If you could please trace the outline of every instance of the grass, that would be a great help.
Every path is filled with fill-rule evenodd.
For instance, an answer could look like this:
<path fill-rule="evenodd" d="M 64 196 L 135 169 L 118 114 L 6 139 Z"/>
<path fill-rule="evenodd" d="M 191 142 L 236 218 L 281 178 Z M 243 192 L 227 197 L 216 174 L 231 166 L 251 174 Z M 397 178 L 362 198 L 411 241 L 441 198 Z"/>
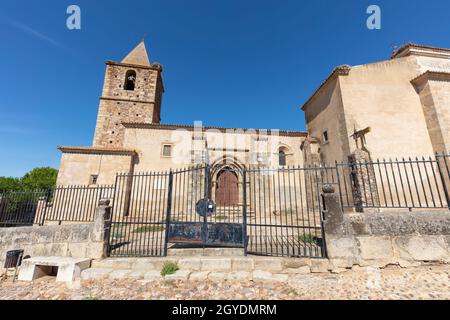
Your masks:
<path fill-rule="evenodd" d="M 227 216 L 223 215 L 216 215 L 218 216 L 214 216 L 215 220 L 226 220 L 227 218 Z"/>
<path fill-rule="evenodd" d="M 313 233 L 306 233 L 298 236 L 298 240 L 304 243 L 314 244 L 321 245 L 321 241 L 322 241 L 321 237 L 318 236 L 316 232 L 311 232 Z"/>
<path fill-rule="evenodd" d="M 81 299 L 83 300 L 100 300 L 96 297 L 92 296 L 86 296 Z"/>
<path fill-rule="evenodd" d="M 176 223 L 177 221 L 175 218 L 171 217 L 170 216 L 169 223 Z M 166 218 L 165 218 L 161 220 L 162 221 L 160 222 L 165 224 L 167 220 Z"/>
<path fill-rule="evenodd" d="M 123 234 L 121 232 L 121 228 L 125 225 L 121 224 L 112 224 L 111 229 L 111 235 L 113 239 L 118 239 L 123 238 Z"/>
<path fill-rule="evenodd" d="M 141 226 L 133 230 L 133 233 L 138 233 L 155 232 L 160 232 L 165 230 L 165 227 L 162 225 L 151 225 L 147 226 Z"/>
<path fill-rule="evenodd" d="M 298 213 L 297 209 L 295 208 L 286 208 L 288 209 L 283 209 L 281 212 L 281 214 L 288 215 L 293 215 Z"/>
<path fill-rule="evenodd" d="M 165 276 L 168 275 L 173 274 L 180 269 L 177 263 L 171 262 L 165 262 L 160 272 L 161 276 Z"/>

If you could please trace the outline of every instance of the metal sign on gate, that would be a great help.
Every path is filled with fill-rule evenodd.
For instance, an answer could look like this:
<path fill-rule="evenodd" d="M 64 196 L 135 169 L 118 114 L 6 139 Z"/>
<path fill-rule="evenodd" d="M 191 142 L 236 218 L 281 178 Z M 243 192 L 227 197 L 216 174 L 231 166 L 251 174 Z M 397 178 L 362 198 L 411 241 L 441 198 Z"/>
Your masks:
<path fill-rule="evenodd" d="M 211 199 L 205 198 L 200 200 L 196 204 L 196 213 L 203 218 L 204 222 L 190 223 L 169 223 L 168 240 L 173 243 L 193 244 L 215 246 L 223 246 L 244 247 L 244 239 L 243 224 L 229 223 L 208 223 L 207 218 L 216 213 L 216 205 Z"/>

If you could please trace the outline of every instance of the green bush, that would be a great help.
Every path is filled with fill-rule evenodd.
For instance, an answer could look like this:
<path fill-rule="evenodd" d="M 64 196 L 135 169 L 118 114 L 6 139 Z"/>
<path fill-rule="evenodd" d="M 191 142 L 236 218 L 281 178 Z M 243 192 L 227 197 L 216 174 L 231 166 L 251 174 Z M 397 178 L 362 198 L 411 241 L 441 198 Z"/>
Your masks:
<path fill-rule="evenodd" d="M 170 262 L 165 262 L 163 266 L 160 274 L 162 275 L 160 276 L 164 276 L 168 275 L 173 274 L 180 269 L 179 268 L 177 264 L 178 263 Z"/>
<path fill-rule="evenodd" d="M 50 167 L 43 167 L 39 168 L 35 168 L 29 172 L 24 175 L 21 179 L 21 183 L 24 189 L 28 190 L 41 189 L 47 189 L 51 188 L 55 186 L 58 172 L 59 171 L 55 169 Z"/>
<path fill-rule="evenodd" d="M 0 177 L 0 193 L 5 192 L 11 191 L 40 190 L 45 190 L 53 188 L 56 184 L 58 170 L 48 167 L 38 167 L 25 174 L 22 178 L 4 177 Z"/>
<path fill-rule="evenodd" d="M 18 191 L 22 189 L 22 185 L 21 182 L 19 178 L 7 177 L 0 177 L 0 193 L 10 191 Z"/>
<path fill-rule="evenodd" d="M 306 233 L 299 236 L 298 237 L 299 241 L 306 243 L 312 243 L 316 242 L 317 238 L 315 234 L 310 233 Z"/>

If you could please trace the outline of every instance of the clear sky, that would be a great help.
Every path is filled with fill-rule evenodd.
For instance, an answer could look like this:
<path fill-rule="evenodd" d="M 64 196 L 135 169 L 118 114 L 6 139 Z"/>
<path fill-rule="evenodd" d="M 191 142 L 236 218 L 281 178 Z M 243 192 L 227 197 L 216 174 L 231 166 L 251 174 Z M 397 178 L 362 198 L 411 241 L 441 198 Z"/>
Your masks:
<path fill-rule="evenodd" d="M 0 58 L 3 74 L 0 78 L 0 176 L 20 176 L 36 166 L 59 166 L 60 153 L 55 147 L 59 145 L 91 146 L 103 80 L 106 60 L 120 60 L 145 36 L 151 62 L 157 61 L 164 66 L 165 94 L 163 98 L 162 123 L 192 124 L 194 120 L 202 120 L 205 125 L 272 129 L 305 130 L 304 116 L 299 107 L 305 101 L 336 66 L 343 64 L 355 65 L 384 60 L 390 56 L 392 46 L 410 42 L 450 48 L 450 2 L 446 0 L 411 1 L 401 0 L 378 1 L 352 0 L 333 1 L 217 0 L 127 0 L 74 0 L 6 1 L 0 2 Z M 381 30 L 370 30 L 366 27 L 367 7 L 375 3 L 381 7 Z M 75 4 L 81 8 L 81 30 L 67 30 L 67 6 Z"/>

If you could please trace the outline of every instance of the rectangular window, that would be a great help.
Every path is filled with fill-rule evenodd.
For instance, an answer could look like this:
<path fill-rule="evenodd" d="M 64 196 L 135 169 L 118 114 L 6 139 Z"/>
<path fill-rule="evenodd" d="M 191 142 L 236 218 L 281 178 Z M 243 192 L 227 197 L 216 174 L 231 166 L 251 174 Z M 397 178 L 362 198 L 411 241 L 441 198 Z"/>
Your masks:
<path fill-rule="evenodd" d="M 90 177 L 89 184 L 92 185 L 96 185 L 98 180 L 98 175 L 91 175 Z"/>
<path fill-rule="evenodd" d="M 323 133 L 323 142 L 325 143 L 329 142 L 328 132 L 326 129 Z"/>
<path fill-rule="evenodd" d="M 170 145 L 163 145 L 162 155 L 165 157 L 171 157 L 172 146 Z"/>

